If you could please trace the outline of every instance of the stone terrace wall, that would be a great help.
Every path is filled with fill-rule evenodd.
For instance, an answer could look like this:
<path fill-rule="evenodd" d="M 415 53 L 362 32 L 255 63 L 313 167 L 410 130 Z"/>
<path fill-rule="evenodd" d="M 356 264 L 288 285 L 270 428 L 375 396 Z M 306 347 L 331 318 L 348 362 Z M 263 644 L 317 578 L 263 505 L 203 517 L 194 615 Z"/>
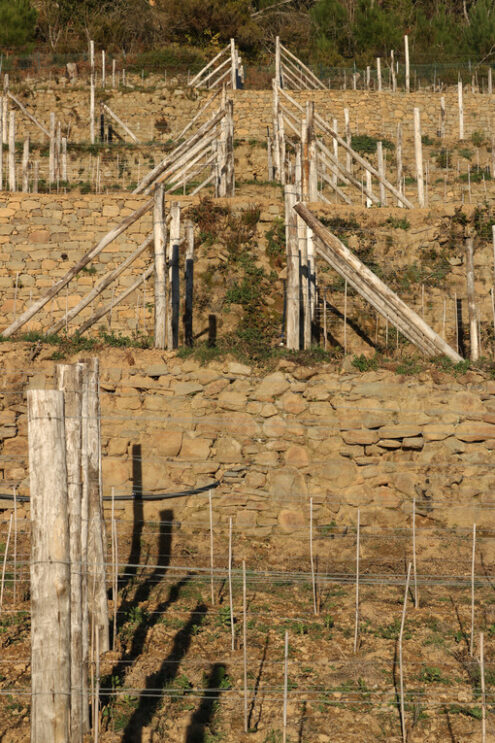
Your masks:
<path fill-rule="evenodd" d="M 329 367 L 307 368 L 281 361 L 278 370 L 264 376 L 238 363 L 217 361 L 205 366 L 164 353 L 113 350 L 101 355 L 103 476 L 104 492 L 130 493 L 133 486 L 133 458 L 141 467 L 144 492 L 172 491 L 219 482 L 214 498 L 215 519 L 223 523 L 232 515 L 237 529 L 253 536 L 264 536 L 276 531 L 290 532 L 307 528 L 308 498 L 313 495 L 317 525 L 354 523 L 358 506 L 363 508 L 363 525 L 378 521 L 391 527 L 405 525 L 410 517 L 412 499 L 417 498 L 419 510 L 428 520 L 463 525 L 475 521 L 481 526 L 491 520 L 490 511 L 477 509 L 492 502 L 495 483 L 492 454 L 495 448 L 495 384 L 472 372 L 457 380 L 435 371 L 412 378 L 382 370 L 363 374 L 333 370 Z M 54 367 L 46 350 L 30 365 L 28 346 L 5 344 L 0 359 L 2 370 L 2 408 L 0 412 L 0 463 L 3 480 L 0 489 L 18 485 L 20 494 L 28 491 L 25 388 L 52 387 Z M 208 518 L 207 500 L 203 495 L 168 501 L 177 517 L 189 523 L 205 524 Z M 164 505 L 145 504 L 146 518 L 153 518 Z"/>
<path fill-rule="evenodd" d="M 397 122 L 402 122 L 405 140 L 412 138 L 413 108 L 420 107 L 423 133 L 436 137 L 440 118 L 440 99 L 443 94 L 446 101 L 446 135 L 448 140 L 458 140 L 458 116 L 457 87 L 452 87 L 442 94 L 425 91 L 406 93 L 325 90 L 306 92 L 288 92 L 302 105 L 309 99 L 315 101 L 317 112 L 327 119 L 337 117 L 340 131 L 343 131 L 344 108 L 349 108 L 352 131 L 395 139 Z M 153 140 L 166 141 L 183 129 L 211 94 L 206 91 L 197 92 L 182 88 L 172 89 L 162 84 L 148 90 L 105 91 L 105 100 L 115 113 L 126 122 L 142 142 Z M 48 123 L 51 110 L 55 112 L 64 129 L 70 125 L 70 141 L 75 142 L 89 142 L 88 88 L 52 85 L 27 88 L 18 91 L 23 104 L 43 122 Z M 234 99 L 235 135 L 236 139 L 266 139 L 266 126 L 272 126 L 272 92 L 268 90 L 246 90 L 230 92 Z M 467 86 L 464 95 L 465 138 L 469 139 L 473 131 L 484 131 L 489 137 L 494 130 L 495 110 L 493 96 L 471 92 Z M 19 112 L 17 116 L 17 136 L 20 140 L 28 134 L 36 141 L 40 141 L 40 132 Z M 161 135 L 155 127 L 155 121 L 167 121 L 168 130 Z M 212 115 L 209 109 L 204 119 Z"/>
<path fill-rule="evenodd" d="M 413 142 L 413 108 L 420 107 L 422 133 L 436 138 L 440 123 L 440 95 L 429 92 L 402 93 L 351 91 L 328 91 L 296 92 L 288 91 L 290 96 L 303 106 L 308 99 L 314 101 L 316 110 L 329 124 L 335 116 L 338 121 L 340 135 L 344 130 L 344 108 L 349 108 L 352 133 L 366 134 L 377 137 L 386 137 L 395 142 L 397 131 L 397 124 L 401 122 L 405 144 Z M 234 95 L 235 137 L 262 139 L 266 138 L 266 126 L 272 127 L 272 95 L 270 91 L 236 91 Z M 469 139 L 474 131 L 480 131 L 489 137 L 494 132 L 495 100 L 491 96 L 465 91 L 464 102 L 465 140 Z M 452 88 L 443 94 L 446 101 L 446 139 L 455 141 L 459 140 L 457 89 Z M 280 96 L 281 102 L 292 110 L 295 109 Z"/>
<path fill-rule="evenodd" d="M 60 278 L 111 229 L 134 210 L 147 201 L 148 197 L 96 195 L 81 196 L 8 194 L 0 202 L 0 289 L 2 320 L 4 328 L 35 299 Z M 67 294 L 65 290 L 23 329 L 26 330 L 47 329 L 52 322 L 64 316 L 67 308 L 71 309 L 104 275 L 122 262 L 151 232 L 151 214 L 148 213 L 133 225 L 70 282 Z M 126 334 L 138 328 L 142 332 L 153 332 L 153 280 L 149 279 L 144 297 L 142 286 L 112 312 L 112 330 Z M 153 256 L 151 247 L 123 273 L 116 283 L 116 296 L 135 281 L 149 266 Z M 267 204 L 262 210 L 259 228 L 261 232 L 267 231 L 275 216 L 282 214 L 282 204 Z M 74 322 L 70 329 L 74 329 L 100 305 L 91 304 Z M 252 200 L 233 199 L 229 202 L 233 209 L 243 209 L 253 204 Z M 103 294 L 103 305 L 111 301 L 114 289 L 112 284 Z M 186 207 L 192 203 L 191 198 L 174 198 Z M 106 328 L 108 318 L 101 322 Z M 16 276 L 18 287 L 16 295 Z"/>

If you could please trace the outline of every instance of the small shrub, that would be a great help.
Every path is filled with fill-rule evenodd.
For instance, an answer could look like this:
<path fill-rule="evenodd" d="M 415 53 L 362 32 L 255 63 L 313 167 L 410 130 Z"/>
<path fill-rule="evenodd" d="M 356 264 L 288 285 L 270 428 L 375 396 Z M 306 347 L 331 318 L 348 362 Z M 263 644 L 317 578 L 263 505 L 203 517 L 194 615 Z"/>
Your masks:
<path fill-rule="evenodd" d="M 410 223 L 406 217 L 400 218 L 389 217 L 386 221 L 386 224 L 390 225 L 393 229 L 401 229 L 406 231 L 410 229 Z"/>
<path fill-rule="evenodd" d="M 484 145 L 485 141 L 485 136 L 483 132 L 479 131 L 474 131 L 471 136 L 471 141 L 474 146 L 478 148 L 482 147 Z"/>
<path fill-rule="evenodd" d="M 363 353 L 359 356 L 354 356 L 352 361 L 352 365 L 357 369 L 362 372 L 378 369 L 378 364 L 376 358 L 368 359 Z"/>
<path fill-rule="evenodd" d="M 376 153 L 378 138 L 363 134 L 364 135 L 353 135 L 351 138 L 351 147 L 357 152 L 362 155 L 372 154 Z M 383 148 L 392 151 L 395 149 L 395 145 L 390 141 L 386 139 L 381 139 Z"/>

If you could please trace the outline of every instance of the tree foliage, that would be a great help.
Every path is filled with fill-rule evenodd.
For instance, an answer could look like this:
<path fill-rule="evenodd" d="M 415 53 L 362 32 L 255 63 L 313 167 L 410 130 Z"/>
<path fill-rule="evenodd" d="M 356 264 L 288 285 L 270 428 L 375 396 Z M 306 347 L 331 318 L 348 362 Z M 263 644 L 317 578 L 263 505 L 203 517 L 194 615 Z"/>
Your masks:
<path fill-rule="evenodd" d="M 31 4 L 29 0 L 0 0 L 0 44 L 3 49 L 7 49 L 24 46 L 29 42 L 33 40 L 36 26 L 37 13 Z"/>

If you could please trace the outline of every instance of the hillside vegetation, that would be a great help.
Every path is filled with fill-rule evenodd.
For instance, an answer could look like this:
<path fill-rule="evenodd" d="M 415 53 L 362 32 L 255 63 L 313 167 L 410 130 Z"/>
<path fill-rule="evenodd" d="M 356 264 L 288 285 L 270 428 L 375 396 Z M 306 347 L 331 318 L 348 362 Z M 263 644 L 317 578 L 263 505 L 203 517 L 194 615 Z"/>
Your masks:
<path fill-rule="evenodd" d="M 403 34 L 409 32 L 412 58 L 415 64 L 493 61 L 495 52 L 495 0 L 102 0 L 0 0 L 0 44 L 4 53 L 36 50 L 59 54 L 85 52 L 90 38 L 113 54 L 120 53 L 139 54 L 147 50 L 143 61 L 157 66 L 186 65 L 190 67 L 200 63 L 234 35 L 246 59 L 262 63 L 270 52 L 276 34 L 306 61 L 331 66 L 363 65 L 372 63 L 376 56 L 385 57 L 392 48 L 401 56 Z"/>

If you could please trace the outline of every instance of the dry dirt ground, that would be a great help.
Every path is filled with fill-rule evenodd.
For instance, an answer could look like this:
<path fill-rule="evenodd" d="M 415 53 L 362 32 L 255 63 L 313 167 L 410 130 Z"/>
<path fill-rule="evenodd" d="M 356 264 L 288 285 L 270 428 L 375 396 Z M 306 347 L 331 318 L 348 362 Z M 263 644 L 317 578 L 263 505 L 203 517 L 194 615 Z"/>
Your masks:
<path fill-rule="evenodd" d="M 359 648 L 353 653 L 355 625 L 356 534 L 332 525 L 314 536 L 317 615 L 314 608 L 307 533 L 272 537 L 271 541 L 236 538 L 233 547 L 233 593 L 235 648 L 232 652 L 228 578 L 228 533 L 214 531 L 214 574 L 212 603 L 209 530 L 190 530 L 173 520 L 173 510 L 163 510 L 157 523 L 119 519 L 119 589 L 115 648 L 101 658 L 99 674 L 100 740 L 107 743 L 120 741 L 229 742 L 277 743 L 283 739 L 284 635 L 289 632 L 287 741 L 393 741 L 401 739 L 399 633 L 403 606 L 406 564 L 411 560 L 411 535 L 397 530 L 365 526 L 360 536 Z M 484 630 L 488 646 L 484 659 L 490 736 L 495 670 L 490 639 L 495 633 L 494 589 L 490 577 L 495 557 L 494 532 L 479 532 L 476 559 L 474 657 L 470 656 L 472 535 L 466 530 L 448 531 L 432 527 L 425 512 L 417 521 L 417 585 L 411 580 L 403 639 L 404 708 L 409 742 L 481 741 L 479 633 Z M 29 696 L 14 691 L 29 689 L 29 608 L 26 563 L 29 539 L 21 519 L 17 545 L 16 602 L 13 597 L 12 574 L 8 572 L 0 624 L 2 708 L 0 714 L 0 740 L 10 743 L 29 740 Z M 246 560 L 246 627 L 243 619 L 242 560 Z M 247 697 L 244 693 L 243 637 L 246 631 Z M 249 733 L 244 732 L 245 702 Z M 417 587 L 420 608 L 413 606 Z"/>

